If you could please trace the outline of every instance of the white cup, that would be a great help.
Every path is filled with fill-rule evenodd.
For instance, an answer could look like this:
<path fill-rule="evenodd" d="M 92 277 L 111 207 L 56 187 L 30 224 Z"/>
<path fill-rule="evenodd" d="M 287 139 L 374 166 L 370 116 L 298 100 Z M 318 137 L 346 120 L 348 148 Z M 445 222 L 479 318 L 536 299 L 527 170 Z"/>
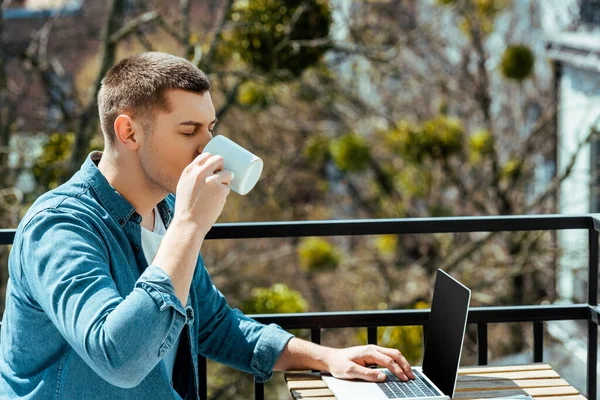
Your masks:
<path fill-rule="evenodd" d="M 259 179 L 263 168 L 263 161 L 258 157 L 244 148 L 222 135 L 218 135 L 211 139 L 205 147 L 202 153 L 209 153 L 212 155 L 219 155 L 223 157 L 224 161 L 224 169 L 234 173 L 234 178 L 230 185 L 231 190 L 241 195 L 245 195 L 255 186 Z"/>

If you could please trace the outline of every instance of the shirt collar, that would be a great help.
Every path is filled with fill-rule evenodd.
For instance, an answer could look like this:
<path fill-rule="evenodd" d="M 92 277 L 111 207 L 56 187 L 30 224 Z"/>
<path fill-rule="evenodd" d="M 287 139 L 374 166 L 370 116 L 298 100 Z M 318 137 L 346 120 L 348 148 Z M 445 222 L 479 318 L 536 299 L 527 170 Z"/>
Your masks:
<path fill-rule="evenodd" d="M 84 178 L 89 184 L 98 197 L 102 205 L 122 227 L 131 219 L 134 223 L 141 224 L 142 218 L 140 214 L 136 212 L 135 208 L 110 184 L 98 168 L 98 164 L 103 154 L 100 150 L 89 153 L 81 168 L 81 172 Z M 172 218 L 173 212 L 172 208 L 167 200 L 173 195 L 169 195 L 167 198 L 162 200 L 157 206 L 165 227 L 168 228 Z"/>

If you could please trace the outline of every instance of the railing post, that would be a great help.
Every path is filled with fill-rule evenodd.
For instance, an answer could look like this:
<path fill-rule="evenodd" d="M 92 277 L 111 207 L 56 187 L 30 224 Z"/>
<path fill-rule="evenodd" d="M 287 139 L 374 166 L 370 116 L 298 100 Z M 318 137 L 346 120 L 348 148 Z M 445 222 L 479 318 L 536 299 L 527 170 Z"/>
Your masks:
<path fill-rule="evenodd" d="M 377 330 L 379 329 L 376 327 L 368 327 L 367 330 L 368 340 L 368 344 L 372 344 L 377 345 L 378 343 Z"/>
<path fill-rule="evenodd" d="M 425 349 L 426 345 L 427 335 L 427 330 L 428 326 L 424 324 L 422 326 L 423 331 L 422 342 L 422 354 L 424 354 Z"/>
<path fill-rule="evenodd" d="M 198 364 L 199 386 L 199 394 L 201 399 L 208 399 L 207 380 L 207 360 L 205 357 L 198 355 Z"/>
<path fill-rule="evenodd" d="M 587 399 L 596 399 L 597 393 L 597 375 L 598 325 L 592 320 L 591 315 L 588 318 L 588 338 L 587 383 Z M 597 291 L 598 293 L 598 261 L 599 239 L 598 232 L 594 229 L 589 229 L 589 263 L 588 286 L 588 304 L 591 306 L 597 306 L 598 302 Z"/>
<path fill-rule="evenodd" d="M 483 323 L 477 323 L 477 347 L 478 365 L 488 365 L 488 329 L 487 324 Z"/>
<path fill-rule="evenodd" d="M 311 329 L 311 342 L 313 343 L 320 344 L 321 342 L 321 330 L 317 328 L 318 329 Z"/>
<path fill-rule="evenodd" d="M 544 325 L 544 321 L 535 321 L 533 324 L 533 334 L 534 338 L 533 343 L 533 356 L 534 362 L 539 363 L 543 362 L 543 357 Z"/>
<path fill-rule="evenodd" d="M 264 400 L 264 384 L 260 383 L 255 380 L 254 383 L 254 400 Z"/>

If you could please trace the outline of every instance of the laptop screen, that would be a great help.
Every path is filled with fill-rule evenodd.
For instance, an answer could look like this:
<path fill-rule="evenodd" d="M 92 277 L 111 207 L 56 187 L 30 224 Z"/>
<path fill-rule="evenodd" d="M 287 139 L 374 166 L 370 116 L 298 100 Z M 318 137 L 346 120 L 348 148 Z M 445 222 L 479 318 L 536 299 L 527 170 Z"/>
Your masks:
<path fill-rule="evenodd" d="M 466 325 L 470 295 L 470 290 L 441 270 L 437 271 L 434 292 L 426 338 L 424 357 L 422 365 L 423 371 L 445 395 L 453 397 Z"/>

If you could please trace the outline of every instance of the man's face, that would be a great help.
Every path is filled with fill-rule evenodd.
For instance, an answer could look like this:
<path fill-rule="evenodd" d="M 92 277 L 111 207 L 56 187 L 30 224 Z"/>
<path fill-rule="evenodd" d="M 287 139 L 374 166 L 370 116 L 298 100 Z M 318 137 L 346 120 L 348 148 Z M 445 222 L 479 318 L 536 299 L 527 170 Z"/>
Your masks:
<path fill-rule="evenodd" d="M 161 189 L 175 194 L 179 179 L 185 167 L 191 163 L 202 151 L 212 137 L 212 131 L 216 123 L 215 109 L 209 92 L 199 94 L 176 89 L 165 92 L 171 112 L 156 111 L 154 115 L 155 118 L 152 133 L 146 132 L 141 136 L 138 152 L 142 168 L 151 183 Z"/>

